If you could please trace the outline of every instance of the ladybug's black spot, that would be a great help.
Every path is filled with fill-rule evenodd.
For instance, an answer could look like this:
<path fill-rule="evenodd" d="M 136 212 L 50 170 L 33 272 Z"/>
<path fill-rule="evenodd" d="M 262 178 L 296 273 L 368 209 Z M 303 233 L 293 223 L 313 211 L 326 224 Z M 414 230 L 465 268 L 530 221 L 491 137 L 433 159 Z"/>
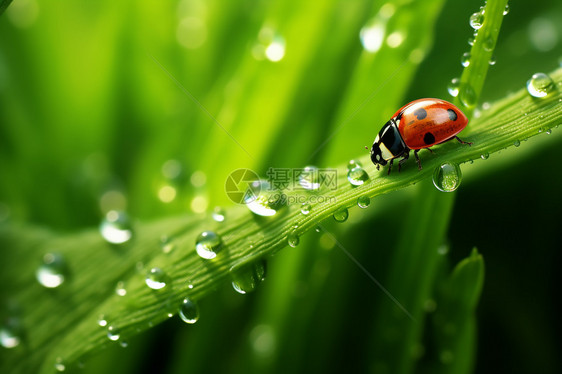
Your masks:
<path fill-rule="evenodd" d="M 435 142 L 435 136 L 431 133 L 429 132 L 424 135 L 424 139 L 423 139 L 425 144 L 427 145 L 434 144 Z"/>
<path fill-rule="evenodd" d="M 412 113 L 417 117 L 418 120 L 422 120 L 422 119 L 426 118 L 427 114 L 427 111 L 425 109 L 421 108 L 420 108 L 416 110 Z"/>
<path fill-rule="evenodd" d="M 452 121 L 456 121 L 458 117 L 456 112 L 455 111 L 451 109 L 447 109 L 448 115 L 450 120 Z"/>

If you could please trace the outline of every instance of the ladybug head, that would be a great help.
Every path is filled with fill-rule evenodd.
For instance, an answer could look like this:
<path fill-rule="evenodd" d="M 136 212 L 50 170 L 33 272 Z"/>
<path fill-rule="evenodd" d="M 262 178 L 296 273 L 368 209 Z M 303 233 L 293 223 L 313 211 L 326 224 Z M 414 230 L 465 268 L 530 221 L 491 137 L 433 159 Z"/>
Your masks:
<path fill-rule="evenodd" d="M 386 165 L 388 161 L 400 156 L 407 150 L 407 148 L 402 139 L 395 121 L 391 119 L 384 125 L 375 140 L 371 149 L 371 160 L 377 167 Z"/>

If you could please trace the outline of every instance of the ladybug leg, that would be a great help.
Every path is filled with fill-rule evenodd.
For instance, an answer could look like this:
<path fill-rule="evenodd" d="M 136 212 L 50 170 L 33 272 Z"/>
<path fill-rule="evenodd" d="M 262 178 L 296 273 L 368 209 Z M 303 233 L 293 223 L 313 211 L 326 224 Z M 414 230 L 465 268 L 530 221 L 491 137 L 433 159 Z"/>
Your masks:
<path fill-rule="evenodd" d="M 431 154 L 434 154 L 434 151 L 433 150 L 429 148 L 424 148 L 427 149 L 429 151 L 430 151 Z"/>
<path fill-rule="evenodd" d="M 398 171 L 400 172 L 401 171 L 401 167 L 403 163 L 407 160 L 408 160 L 410 151 L 408 150 L 403 156 L 403 157 L 399 162 L 399 167 Z"/>
<path fill-rule="evenodd" d="M 389 163 L 388 171 L 387 175 L 389 175 L 391 171 L 393 163 L 393 159 L 391 159 Z"/>
<path fill-rule="evenodd" d="M 455 136 L 455 140 L 456 139 L 462 144 L 468 144 L 470 146 L 474 143 L 470 142 L 466 142 L 460 139 L 459 137 Z"/>
<path fill-rule="evenodd" d="M 414 151 L 414 155 L 416 159 L 418 165 L 418 169 L 421 170 L 422 170 L 421 162 L 418 155 L 419 149 L 418 149 Z"/>

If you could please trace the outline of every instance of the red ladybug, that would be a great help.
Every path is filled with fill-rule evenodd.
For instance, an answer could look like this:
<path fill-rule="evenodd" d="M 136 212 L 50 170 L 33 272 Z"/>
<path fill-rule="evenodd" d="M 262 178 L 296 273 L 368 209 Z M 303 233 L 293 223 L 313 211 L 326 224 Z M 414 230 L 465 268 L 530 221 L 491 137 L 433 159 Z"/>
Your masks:
<path fill-rule="evenodd" d="M 428 98 L 413 101 L 400 108 L 394 115 L 382 128 L 374 141 L 371 151 L 371 159 L 378 169 L 389 162 L 388 174 L 390 174 L 394 158 L 403 157 L 399 162 L 399 172 L 403 163 L 408 159 L 410 150 L 414 149 L 414 154 L 418 164 L 418 170 L 422 169 L 418 153 L 422 149 L 427 149 L 432 152 L 429 147 L 456 138 L 460 143 L 471 145 L 472 143 L 461 140 L 456 135 L 466 127 L 468 119 L 456 106 L 444 100 Z"/>

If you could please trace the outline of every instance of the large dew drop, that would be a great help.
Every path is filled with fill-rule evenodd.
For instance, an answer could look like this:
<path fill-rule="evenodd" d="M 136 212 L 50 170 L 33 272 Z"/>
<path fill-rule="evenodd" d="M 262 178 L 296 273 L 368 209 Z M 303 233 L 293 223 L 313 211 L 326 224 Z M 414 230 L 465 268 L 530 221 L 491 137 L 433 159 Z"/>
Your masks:
<path fill-rule="evenodd" d="M 199 318 L 199 309 L 197 304 L 193 301 L 186 297 L 183 300 L 178 313 L 180 317 L 184 322 L 189 324 L 193 324 L 197 322 Z"/>
<path fill-rule="evenodd" d="M 348 171 L 347 178 L 350 183 L 354 186 L 359 186 L 363 184 L 367 181 L 369 177 L 367 173 L 362 167 L 358 166 L 355 167 Z"/>
<path fill-rule="evenodd" d="M 532 96 L 537 98 L 541 98 L 545 97 L 555 89 L 554 81 L 547 75 L 543 73 L 536 73 L 528 80 L 526 85 L 528 93 Z"/>
<path fill-rule="evenodd" d="M 258 180 L 260 181 L 255 181 L 250 184 L 244 195 L 243 201 L 252 212 L 261 216 L 274 216 L 280 208 L 284 205 L 284 201 L 283 196 L 279 190 L 266 181 Z"/>
<path fill-rule="evenodd" d="M 258 284 L 264 280 L 266 276 L 266 263 L 264 260 L 260 260 L 253 263 L 245 266 L 238 270 L 232 271 L 232 283 L 233 289 L 237 292 L 241 294 L 245 294 L 251 292 L 257 288 Z"/>
<path fill-rule="evenodd" d="M 472 28 L 476 30 L 480 29 L 482 27 L 484 20 L 484 14 L 481 10 L 480 12 L 476 12 L 472 14 L 469 20 L 469 23 Z"/>
<path fill-rule="evenodd" d="M 43 262 L 36 271 L 36 277 L 39 283 L 43 286 L 47 288 L 55 288 L 60 286 L 65 280 L 65 276 L 67 272 L 67 267 L 66 262 L 63 256 L 59 254 L 48 253 L 44 255 L 42 260 Z"/>
<path fill-rule="evenodd" d="M 157 290 L 164 288 L 166 285 L 166 274 L 159 268 L 155 267 L 150 269 L 145 278 L 145 282 L 148 287 L 152 289 Z"/>
<path fill-rule="evenodd" d="M 201 257 L 205 259 L 212 259 L 216 257 L 222 246 L 222 240 L 219 235 L 212 231 L 204 231 L 197 237 L 196 242 L 196 248 L 197 254 Z"/>
<path fill-rule="evenodd" d="M 106 241 L 113 244 L 123 244 L 130 240 L 132 236 L 132 229 L 130 221 L 126 213 L 118 211 L 110 210 L 102 221 L 99 228 L 101 234 Z"/>
<path fill-rule="evenodd" d="M 460 185 L 462 180 L 462 174 L 459 164 L 446 162 L 437 167 L 434 172 L 433 177 L 433 183 L 437 189 L 443 192 L 452 192 L 456 190 Z"/>

